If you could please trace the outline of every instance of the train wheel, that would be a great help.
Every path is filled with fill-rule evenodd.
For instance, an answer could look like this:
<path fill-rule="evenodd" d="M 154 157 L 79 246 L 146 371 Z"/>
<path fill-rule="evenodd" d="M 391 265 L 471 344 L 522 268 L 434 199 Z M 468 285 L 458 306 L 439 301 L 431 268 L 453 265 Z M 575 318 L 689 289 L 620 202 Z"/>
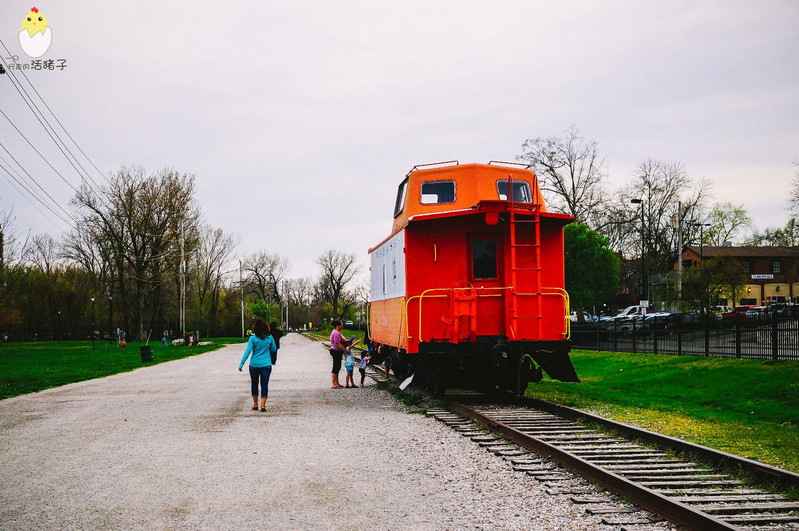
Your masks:
<path fill-rule="evenodd" d="M 519 356 L 516 374 L 514 378 L 514 383 L 512 391 L 518 396 L 523 396 L 530 382 L 539 382 L 543 377 L 543 372 L 540 368 L 536 367 L 534 362 L 530 356 L 525 354 L 520 354 Z"/>
<path fill-rule="evenodd" d="M 408 365 L 407 361 L 404 357 L 401 352 L 392 349 L 391 358 L 391 369 L 397 379 L 400 383 L 407 378 L 408 374 Z"/>
<path fill-rule="evenodd" d="M 444 376 L 444 371 L 440 368 L 435 368 L 430 376 L 428 388 L 429 392 L 435 396 L 444 396 L 446 388 Z"/>
<path fill-rule="evenodd" d="M 543 378 L 543 370 L 539 367 L 537 367 L 533 359 L 529 354 L 525 354 L 524 356 L 528 374 L 527 378 L 528 382 L 536 383 L 541 381 Z"/>
<path fill-rule="evenodd" d="M 511 391 L 517 396 L 521 396 L 526 389 L 527 383 L 525 365 L 525 355 L 519 354 L 514 373 L 512 376 L 512 382 Z"/>

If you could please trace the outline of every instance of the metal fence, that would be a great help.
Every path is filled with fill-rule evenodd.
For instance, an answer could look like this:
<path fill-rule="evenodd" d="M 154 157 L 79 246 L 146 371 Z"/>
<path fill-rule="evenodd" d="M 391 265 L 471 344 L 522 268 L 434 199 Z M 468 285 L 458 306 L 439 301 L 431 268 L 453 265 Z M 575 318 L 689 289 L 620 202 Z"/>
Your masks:
<path fill-rule="evenodd" d="M 624 321 L 572 323 L 571 336 L 573 348 L 625 352 L 631 352 L 779 360 L 799 360 L 799 318 L 769 318 L 765 319 L 703 320 L 687 323 L 677 321 L 666 327 L 653 328 L 642 325 L 640 321 Z"/>

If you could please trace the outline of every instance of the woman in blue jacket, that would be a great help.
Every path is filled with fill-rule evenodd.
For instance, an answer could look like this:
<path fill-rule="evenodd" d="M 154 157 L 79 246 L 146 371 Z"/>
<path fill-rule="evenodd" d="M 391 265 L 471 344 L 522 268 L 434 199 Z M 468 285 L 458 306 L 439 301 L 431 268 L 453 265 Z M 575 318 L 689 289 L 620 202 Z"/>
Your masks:
<path fill-rule="evenodd" d="M 241 373 L 245 361 L 252 355 L 249 365 L 253 403 L 252 410 L 258 410 L 258 391 L 260 379 L 260 412 L 266 412 L 265 405 L 268 394 L 268 384 L 272 369 L 271 357 L 276 351 L 276 345 L 270 334 L 270 327 L 263 319 L 256 319 L 253 329 L 253 334 L 249 339 L 248 344 L 240 363 L 239 369 Z"/>

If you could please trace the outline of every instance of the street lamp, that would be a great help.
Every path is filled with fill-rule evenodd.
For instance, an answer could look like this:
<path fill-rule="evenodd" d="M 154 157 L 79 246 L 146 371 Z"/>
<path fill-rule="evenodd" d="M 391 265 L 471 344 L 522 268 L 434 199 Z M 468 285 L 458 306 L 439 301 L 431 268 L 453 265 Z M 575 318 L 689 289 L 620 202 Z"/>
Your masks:
<path fill-rule="evenodd" d="M 109 337 L 113 336 L 112 315 L 112 296 L 108 295 L 109 307 L 109 324 L 108 322 L 109 330 L 108 337 Z"/>
<path fill-rule="evenodd" d="M 95 297 L 91 297 L 91 301 L 92 305 L 91 304 L 92 312 L 92 320 L 91 318 L 92 324 L 91 334 L 92 340 L 92 350 L 95 350 L 95 339 L 94 335 L 95 323 Z"/>
<path fill-rule="evenodd" d="M 60 310 L 57 312 L 58 316 L 58 324 L 57 343 L 60 344 L 60 324 L 61 316 L 61 312 Z"/>
<path fill-rule="evenodd" d="M 646 275 L 645 272 L 645 257 L 644 259 L 645 251 L 644 224 L 644 204 L 642 199 L 631 199 L 631 204 L 641 204 L 641 280 L 640 289 L 644 296 L 647 297 L 645 286 L 644 288 Z"/>
<path fill-rule="evenodd" d="M 691 225 L 700 227 L 700 263 L 703 259 L 703 231 L 705 226 L 710 226 L 710 223 L 697 223 L 695 222 Z"/>

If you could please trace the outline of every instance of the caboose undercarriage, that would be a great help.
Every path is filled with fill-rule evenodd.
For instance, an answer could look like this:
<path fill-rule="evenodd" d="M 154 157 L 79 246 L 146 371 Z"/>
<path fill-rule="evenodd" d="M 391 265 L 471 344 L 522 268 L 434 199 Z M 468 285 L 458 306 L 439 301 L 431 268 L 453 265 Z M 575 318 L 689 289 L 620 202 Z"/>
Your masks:
<path fill-rule="evenodd" d="M 410 354 L 401 349 L 385 345 L 377 345 L 379 352 L 373 359 L 378 362 L 383 361 L 400 381 L 412 376 L 412 384 L 441 395 L 447 387 L 460 386 L 490 391 L 497 389 L 522 395 L 530 382 L 541 381 L 544 371 L 555 380 L 580 382 L 569 357 L 570 340 L 536 341 L 511 341 L 503 337 L 489 336 L 476 338 L 474 342 L 462 343 L 436 342 L 420 343 L 418 353 Z"/>

